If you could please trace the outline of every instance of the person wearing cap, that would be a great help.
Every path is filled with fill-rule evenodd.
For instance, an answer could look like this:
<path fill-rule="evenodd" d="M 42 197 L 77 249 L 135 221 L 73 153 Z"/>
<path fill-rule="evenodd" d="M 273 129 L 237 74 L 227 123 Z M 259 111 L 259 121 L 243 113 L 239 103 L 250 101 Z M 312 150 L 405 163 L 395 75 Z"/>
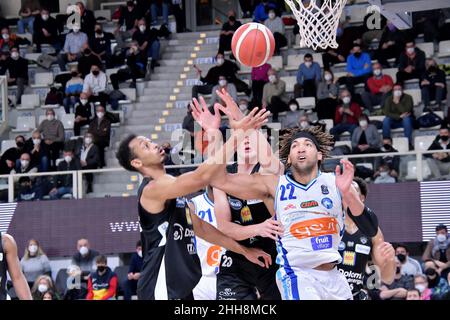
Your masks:
<path fill-rule="evenodd" d="M 432 239 L 428 242 L 427 246 L 423 254 L 422 259 L 424 261 L 431 259 L 441 261 L 447 265 L 440 269 L 446 269 L 450 267 L 450 238 L 448 234 L 448 230 L 447 226 L 443 224 L 438 224 L 435 229 L 436 233 L 436 237 Z"/>

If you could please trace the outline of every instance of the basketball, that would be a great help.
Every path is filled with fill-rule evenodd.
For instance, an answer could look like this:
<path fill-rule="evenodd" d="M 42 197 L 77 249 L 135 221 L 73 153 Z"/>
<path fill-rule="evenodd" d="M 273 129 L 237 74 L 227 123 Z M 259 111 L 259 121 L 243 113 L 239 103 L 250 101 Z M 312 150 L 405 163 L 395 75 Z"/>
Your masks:
<path fill-rule="evenodd" d="M 261 24 L 251 22 L 253 23 L 246 23 L 237 29 L 232 38 L 232 43 L 231 45 L 233 54 L 238 61 L 242 64 L 251 67 L 257 67 L 262 65 L 268 61 L 273 55 L 275 47 L 275 41 L 272 32 L 265 26 Z"/>

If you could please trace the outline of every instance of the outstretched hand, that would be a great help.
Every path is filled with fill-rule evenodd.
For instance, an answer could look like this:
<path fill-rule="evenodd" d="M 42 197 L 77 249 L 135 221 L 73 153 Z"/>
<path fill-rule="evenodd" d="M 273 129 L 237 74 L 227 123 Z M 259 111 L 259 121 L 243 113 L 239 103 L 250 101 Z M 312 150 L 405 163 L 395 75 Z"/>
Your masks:
<path fill-rule="evenodd" d="M 353 180 L 354 176 L 354 167 L 352 163 L 348 160 L 344 159 L 341 159 L 340 162 L 343 166 L 343 173 L 341 170 L 340 165 L 336 166 L 335 172 L 336 176 L 336 185 L 342 195 L 346 195 L 349 192 L 352 185 Z"/>
<path fill-rule="evenodd" d="M 195 98 L 193 98 L 193 102 L 190 104 L 192 109 L 192 115 L 194 119 L 205 131 L 219 129 L 221 121 L 221 117 L 219 111 L 220 105 L 216 103 L 214 106 L 214 115 L 210 112 L 206 103 L 203 97 L 200 97 L 200 102 Z"/>
<path fill-rule="evenodd" d="M 238 120 L 242 119 L 244 117 L 244 113 L 240 110 L 237 104 L 225 89 L 226 88 L 224 88 L 216 90 L 216 93 L 225 104 L 225 107 L 224 107 L 220 105 L 220 110 L 230 118 L 228 119 Z"/>
<path fill-rule="evenodd" d="M 230 118 L 229 120 L 231 128 L 235 130 L 243 130 L 245 131 L 251 129 L 259 129 L 263 125 L 268 122 L 268 118 L 271 113 L 265 109 L 258 110 L 258 108 L 254 108 L 248 115 L 239 120 L 237 120 Z"/>

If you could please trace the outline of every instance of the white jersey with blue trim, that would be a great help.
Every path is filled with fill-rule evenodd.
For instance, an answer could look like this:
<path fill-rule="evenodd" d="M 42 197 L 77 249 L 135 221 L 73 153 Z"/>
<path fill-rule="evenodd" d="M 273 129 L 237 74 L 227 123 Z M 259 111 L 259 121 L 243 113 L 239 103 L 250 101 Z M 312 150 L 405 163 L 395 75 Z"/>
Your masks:
<path fill-rule="evenodd" d="M 336 181 L 334 173 L 321 173 L 306 186 L 300 184 L 293 179 L 291 172 L 279 177 L 276 193 L 275 203 L 276 219 L 280 221 L 284 229 L 284 233 L 277 243 L 277 263 L 289 273 L 294 267 L 305 268 L 314 268 L 322 264 L 341 261 L 341 256 L 337 250 L 343 234 L 345 214 L 340 193 L 336 186 Z"/>
<path fill-rule="evenodd" d="M 196 245 L 197 253 L 200 259 L 202 272 L 202 276 L 214 276 L 218 273 L 221 256 L 224 251 L 222 247 L 210 243 L 196 236 Z M 206 192 L 200 195 L 195 197 L 190 200 L 193 204 L 195 208 L 195 214 L 201 219 L 217 228 L 217 222 L 214 209 L 214 205 L 208 197 Z"/>

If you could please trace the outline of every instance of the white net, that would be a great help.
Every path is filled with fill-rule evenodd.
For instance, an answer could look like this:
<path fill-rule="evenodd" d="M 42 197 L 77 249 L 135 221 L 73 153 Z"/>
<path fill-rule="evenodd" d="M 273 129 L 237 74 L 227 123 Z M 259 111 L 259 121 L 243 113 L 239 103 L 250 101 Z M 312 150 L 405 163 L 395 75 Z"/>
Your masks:
<path fill-rule="evenodd" d="M 298 22 L 301 40 L 299 44 L 303 47 L 310 47 L 314 49 L 320 48 L 324 49 L 330 47 L 335 48 L 339 47 L 336 41 L 336 33 L 338 26 L 340 17 L 347 1 L 348 0 L 285 0 L 291 9 Z"/>

